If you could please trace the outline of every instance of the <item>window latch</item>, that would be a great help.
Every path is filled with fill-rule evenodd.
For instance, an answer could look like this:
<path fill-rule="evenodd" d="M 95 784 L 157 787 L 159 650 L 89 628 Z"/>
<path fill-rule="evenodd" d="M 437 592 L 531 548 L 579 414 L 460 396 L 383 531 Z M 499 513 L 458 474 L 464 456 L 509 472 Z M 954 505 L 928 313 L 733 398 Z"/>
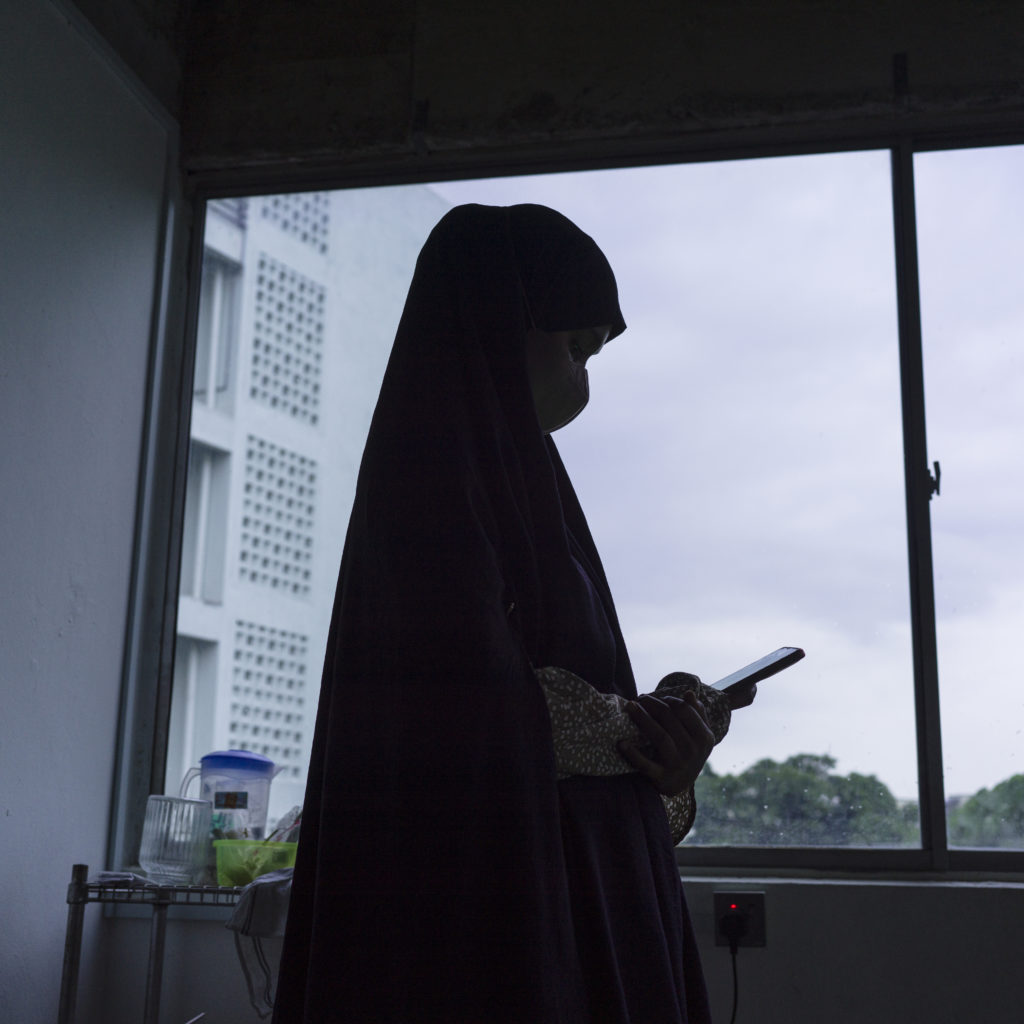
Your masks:
<path fill-rule="evenodd" d="M 926 470 L 929 482 L 929 501 L 933 495 L 938 496 L 940 493 L 941 469 L 939 461 L 933 461 L 934 474 Z"/>

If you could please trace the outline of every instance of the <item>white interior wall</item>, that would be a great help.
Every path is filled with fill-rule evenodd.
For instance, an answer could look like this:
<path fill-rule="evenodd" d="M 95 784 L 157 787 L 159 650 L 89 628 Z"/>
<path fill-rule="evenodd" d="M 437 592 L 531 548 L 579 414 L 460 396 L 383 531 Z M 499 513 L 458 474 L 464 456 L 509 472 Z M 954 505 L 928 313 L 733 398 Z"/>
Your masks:
<path fill-rule="evenodd" d="M 105 867 L 147 367 L 170 128 L 131 90 L 110 60 L 49 0 L 3 0 L 0 9 L 0 487 L 0 883 L 4 917 L 0 932 L 0 1021 L 27 1024 L 56 1019 L 66 915 L 65 893 L 73 861 Z M 94 907 L 86 914 L 87 971 L 102 917 Z"/>
<path fill-rule="evenodd" d="M 1018 924 L 1024 912 L 1024 888 L 991 884 L 867 881 L 857 882 L 702 878 L 684 884 L 699 942 L 716 1021 L 728 1022 L 732 996 L 731 962 L 727 948 L 714 946 L 712 894 L 715 889 L 757 889 L 765 892 L 767 946 L 739 950 L 740 1003 L 736 1024 L 963 1024 L 1019 1024 L 1024 1018 L 1024 979 L 1019 968 L 1021 949 Z"/>
<path fill-rule="evenodd" d="M 740 1003 L 736 1024 L 1019 1024 L 1024 1018 L 1024 977 L 1020 970 L 1021 945 L 1019 923 L 1024 913 L 1024 890 L 1019 886 L 916 882 L 846 882 L 700 878 L 684 882 L 701 951 L 715 1022 L 728 1022 L 733 995 L 729 950 L 714 945 L 712 894 L 715 889 L 758 888 L 766 893 L 767 946 L 739 951 Z M 161 1021 L 165 1024 L 182 1024 L 204 1011 L 211 1024 L 256 1024 L 259 1018 L 250 1007 L 230 932 L 224 929 L 222 919 L 170 923 Z M 86 1019 L 109 1024 L 136 1024 L 142 1005 L 148 921 L 119 921 L 105 950 L 107 985 L 96 1003 L 103 1013 Z"/>
<path fill-rule="evenodd" d="M 168 131 L 48 0 L 7 0 L 0 8 L 0 184 L 3 203 L 0 267 L 0 687 L 0 885 L 4 920 L 0 933 L 0 1021 L 27 1024 L 55 1020 L 66 911 L 63 893 L 73 861 L 101 867 L 106 848 L 145 384 Z M 961 1023 L 1014 1024 L 1022 1019 L 1024 984 L 1019 970 L 1021 886 L 767 882 L 768 947 L 741 953 L 741 1024 Z M 174 921 L 169 926 L 163 1021 L 180 1024 L 203 1009 L 218 1024 L 253 1022 L 230 936 L 218 920 Z M 81 1021 L 132 1024 L 140 1019 L 148 921 L 140 918 L 105 920 L 95 906 L 87 911 Z M 727 953 L 711 944 L 711 880 L 687 884 L 717 1017 L 727 1020 L 730 982 Z"/>

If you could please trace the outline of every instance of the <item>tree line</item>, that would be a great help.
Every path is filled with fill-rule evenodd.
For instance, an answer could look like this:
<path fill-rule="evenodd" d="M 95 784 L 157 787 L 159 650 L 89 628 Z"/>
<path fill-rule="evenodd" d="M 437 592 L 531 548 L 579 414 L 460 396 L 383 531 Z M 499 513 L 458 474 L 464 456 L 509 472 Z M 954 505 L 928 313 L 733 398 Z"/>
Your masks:
<path fill-rule="evenodd" d="M 920 845 L 919 812 L 917 802 L 898 800 L 875 775 L 835 773 L 836 760 L 827 754 L 796 754 L 781 762 L 764 758 L 738 774 L 719 774 L 707 763 L 696 784 L 697 816 L 686 845 L 799 845 L 916 847 Z M 950 800 L 947 807 L 948 835 L 951 846 L 1024 848 L 1024 774 L 1018 774 L 962 800 Z"/>

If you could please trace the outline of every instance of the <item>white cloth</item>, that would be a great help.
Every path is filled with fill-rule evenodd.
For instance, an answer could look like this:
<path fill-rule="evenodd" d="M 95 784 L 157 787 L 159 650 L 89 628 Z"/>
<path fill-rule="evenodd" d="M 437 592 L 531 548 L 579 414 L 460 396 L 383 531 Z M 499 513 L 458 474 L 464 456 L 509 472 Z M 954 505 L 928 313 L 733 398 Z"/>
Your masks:
<path fill-rule="evenodd" d="M 289 868 L 268 873 L 257 878 L 245 887 L 225 927 L 234 931 L 236 948 L 247 984 L 252 1005 L 262 1020 L 272 1013 L 276 988 L 281 943 L 274 940 L 283 939 L 290 897 L 293 869 Z"/>

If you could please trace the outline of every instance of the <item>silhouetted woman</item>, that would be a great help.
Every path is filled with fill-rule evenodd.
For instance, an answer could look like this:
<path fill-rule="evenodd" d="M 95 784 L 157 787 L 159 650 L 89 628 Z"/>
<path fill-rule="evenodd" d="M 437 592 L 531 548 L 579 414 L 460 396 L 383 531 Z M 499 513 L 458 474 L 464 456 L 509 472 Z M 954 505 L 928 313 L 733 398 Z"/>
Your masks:
<path fill-rule="evenodd" d="M 586 361 L 625 329 L 611 268 L 593 240 L 552 209 L 528 205 L 505 208 L 458 206 L 435 227 L 419 257 L 366 444 L 343 556 L 326 657 L 275 1016 L 277 1023 L 620 1024 L 691 1024 L 709 1019 L 702 975 L 680 884 L 666 802 L 692 819 L 692 783 L 729 716 L 712 695 L 637 699 L 636 686 L 598 553 L 550 434 L 576 415 L 588 401 Z M 675 680 L 696 691 L 693 676 Z"/>

